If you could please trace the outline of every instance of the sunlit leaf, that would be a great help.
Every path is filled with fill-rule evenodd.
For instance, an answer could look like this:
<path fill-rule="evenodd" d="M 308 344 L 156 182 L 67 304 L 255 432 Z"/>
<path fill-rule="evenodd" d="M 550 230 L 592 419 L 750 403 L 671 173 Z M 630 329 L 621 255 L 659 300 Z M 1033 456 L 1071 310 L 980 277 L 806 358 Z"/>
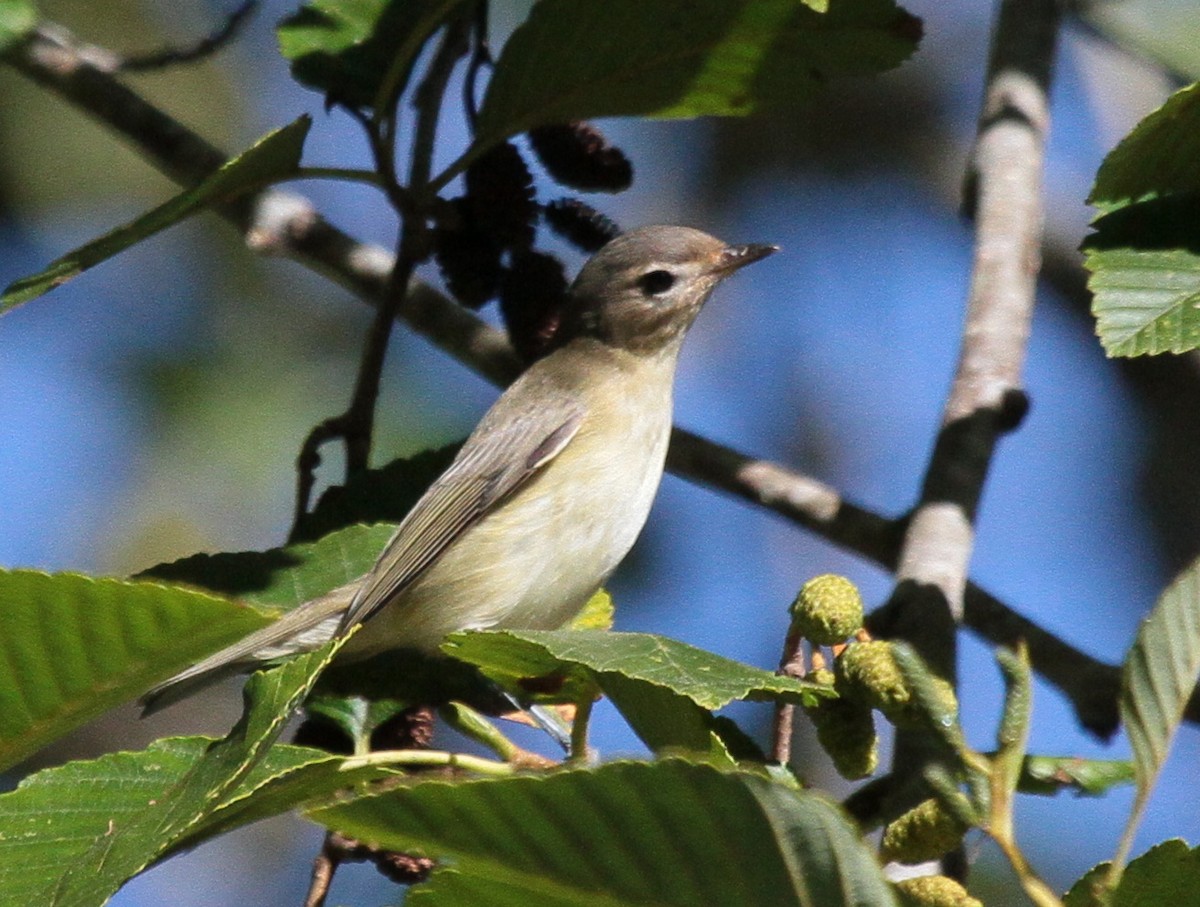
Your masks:
<path fill-rule="evenodd" d="M 52 575 L 30 570 L 0 571 L 0 764 L 6 768 L 98 714 L 145 692 L 153 683 L 269 622 L 265 615 L 231 601 L 198 592 L 154 582 L 91 578 L 73 573 Z"/>

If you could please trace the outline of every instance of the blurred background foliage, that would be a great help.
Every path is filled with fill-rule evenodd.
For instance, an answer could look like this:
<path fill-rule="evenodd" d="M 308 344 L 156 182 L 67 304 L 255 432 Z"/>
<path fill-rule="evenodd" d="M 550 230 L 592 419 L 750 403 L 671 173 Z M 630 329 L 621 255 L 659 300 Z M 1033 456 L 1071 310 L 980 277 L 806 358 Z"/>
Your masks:
<path fill-rule="evenodd" d="M 595 203 L 621 224 L 687 222 L 733 241 L 779 242 L 785 252 L 722 289 L 691 337 L 678 384 L 677 421 L 708 436 L 813 473 L 857 501 L 894 515 L 914 500 L 956 354 L 970 260 L 971 228 L 958 212 L 961 181 L 977 115 L 992 7 L 981 0 L 950 6 L 919 0 L 906 6 L 925 20 L 925 41 L 913 61 L 877 80 L 837 81 L 811 103 L 742 120 L 601 124 L 636 164 L 633 190 Z M 347 402 L 369 311 L 349 294 L 290 263 L 256 257 L 209 214 L 167 232 L 2 319 L 0 337 L 0 565 L 124 574 L 199 550 L 263 548 L 281 543 L 291 518 L 295 456 L 306 430 Z M 1007 602 L 1080 647 L 1115 663 L 1170 574 L 1200 550 L 1200 362 L 1195 355 L 1108 362 L 1094 337 L 1076 249 L 1091 215 L 1083 202 L 1103 154 L 1200 62 L 1200 14 L 1186 0 L 1129 0 L 1098 5 L 1067 27 L 1061 46 L 1047 164 L 1046 267 L 1027 370 L 1033 412 L 1019 433 L 1004 441 L 983 504 L 973 576 Z M 668 477 L 644 537 L 614 583 L 619 628 L 657 631 L 765 667 L 776 663 L 792 595 L 811 574 L 844 571 L 878 604 L 890 588 L 887 574 L 750 508 Z M 5 284 L 168 197 L 175 188 L 100 127 L 8 69 L 0 69 L 0 268 Z M 293 5 L 266 1 L 240 38 L 206 63 L 128 77 L 129 84 L 230 154 L 306 110 L 316 117 L 306 163 L 368 166 L 358 127 L 292 81 L 275 49 L 273 26 Z M 284 818 L 230 836 L 135 880 L 113 903 L 235 904 L 253 890 L 273 903 L 300 903 L 320 834 L 314 826 Z M 374 464 L 462 437 L 495 394 L 489 386 L 401 328 L 393 336 Z M 41 13 L 95 44 L 129 54 L 192 42 L 218 25 L 232 3 L 42 0 Z M 1113 847 L 1130 793 L 1092 802 L 1023 801 L 1017 830 L 1040 870 L 1061 889 Z M 167 732 L 224 731 L 236 716 L 239 696 L 229 685 L 184 708 L 138 723 L 133 708 L 118 710 L 38 757 L 38 765 L 140 745 Z M 1200 812 L 1189 768 L 1200 754 L 1194 731 L 1183 732 L 1134 850 L 1173 835 L 1200 840 Z M 391 246 L 395 226 L 383 201 L 362 186 L 302 184 L 330 220 L 361 238 Z M 1039 685 L 1031 751 L 1122 757 L 1128 749 L 1084 736 L 1055 692 Z M 963 648 L 965 727 L 977 742 L 991 737 L 1000 693 L 990 651 L 973 641 Z M 340 874 L 333 900 L 378 903 L 390 888 L 365 870 Z M 639 750 L 635 738 L 602 708 L 594 742 L 607 755 Z M 815 746 L 805 745 L 797 760 L 814 782 L 841 791 Z M 493 2 L 495 32 L 509 31 L 528 4 Z M 974 886 L 987 903 L 998 858 L 985 847 Z M 462 124 L 446 122 L 444 164 L 462 144 Z M 764 731 L 767 709 L 741 705 L 734 716 Z M 330 454 L 320 476 L 336 480 L 341 464 Z M 1135 52 L 1114 48 L 1096 29 L 1120 36 Z"/>

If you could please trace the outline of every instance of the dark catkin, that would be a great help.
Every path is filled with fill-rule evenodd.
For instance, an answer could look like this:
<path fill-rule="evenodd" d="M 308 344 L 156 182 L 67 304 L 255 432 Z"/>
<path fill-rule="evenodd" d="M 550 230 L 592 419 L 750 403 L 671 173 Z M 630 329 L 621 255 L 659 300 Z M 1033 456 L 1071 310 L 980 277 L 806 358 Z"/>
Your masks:
<path fill-rule="evenodd" d="M 619 234 L 619 228 L 611 219 L 579 199 L 564 197 L 551 202 L 544 206 L 543 215 L 546 222 L 554 232 L 584 252 L 594 253 Z"/>
<path fill-rule="evenodd" d="M 558 328 L 567 296 L 568 284 L 563 266 L 555 257 L 539 252 L 528 251 L 515 254 L 502 282 L 499 307 L 512 344 L 522 357 L 531 361 L 543 355 L 548 349 Z"/>
<path fill-rule="evenodd" d="M 538 213 L 532 176 L 518 149 L 511 142 L 497 144 L 469 166 L 465 175 L 468 221 L 481 232 L 489 236 L 503 249 L 527 249 L 533 244 L 535 233 L 535 223 Z"/>
<path fill-rule="evenodd" d="M 501 258 L 503 250 L 496 240 L 476 227 L 470 217 L 469 204 L 465 199 L 459 198 L 451 201 L 458 215 L 453 221 L 435 229 L 433 233 L 434 255 L 448 290 L 461 304 L 477 310 L 499 292 L 502 273 Z"/>
<path fill-rule="evenodd" d="M 633 177 L 632 164 L 620 149 L 611 145 L 599 130 L 586 121 L 564 124 L 555 124 L 537 127 L 528 133 L 531 145 L 547 172 L 559 183 L 583 191 L 620 192 L 630 187 Z"/>

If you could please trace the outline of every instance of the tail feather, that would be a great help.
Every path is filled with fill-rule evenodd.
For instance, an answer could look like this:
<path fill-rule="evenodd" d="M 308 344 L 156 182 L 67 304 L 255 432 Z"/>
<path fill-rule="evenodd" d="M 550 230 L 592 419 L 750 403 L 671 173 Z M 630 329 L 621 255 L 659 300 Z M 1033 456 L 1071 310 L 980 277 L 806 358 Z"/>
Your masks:
<path fill-rule="evenodd" d="M 232 675 L 257 669 L 276 659 L 317 649 L 331 640 L 337 632 L 342 617 L 360 584 L 356 581 L 335 589 L 292 610 L 275 622 L 206 658 L 149 690 L 139 701 L 143 708 L 142 718 L 152 714 L 212 684 Z"/>

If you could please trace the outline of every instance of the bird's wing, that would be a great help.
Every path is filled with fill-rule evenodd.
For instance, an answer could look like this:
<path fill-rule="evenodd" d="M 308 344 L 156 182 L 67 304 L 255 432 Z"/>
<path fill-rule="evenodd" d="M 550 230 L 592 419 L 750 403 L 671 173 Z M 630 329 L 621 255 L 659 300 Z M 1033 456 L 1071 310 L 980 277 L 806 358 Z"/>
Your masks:
<path fill-rule="evenodd" d="M 437 479 L 406 516 L 363 583 L 342 619 L 339 634 L 366 620 L 428 569 L 458 538 L 553 459 L 571 442 L 583 422 L 584 410 L 582 403 L 559 400 L 549 405 L 530 406 L 513 413 L 512 408 L 496 407 L 480 424 L 448 469 Z"/>
<path fill-rule="evenodd" d="M 288 612 L 274 622 L 206 658 L 154 687 L 141 697 L 142 718 L 178 701 L 219 680 L 252 668 L 260 667 L 274 659 L 318 648 L 333 639 L 340 618 L 357 589 L 357 581 L 337 588 Z"/>
<path fill-rule="evenodd" d="M 432 485 L 403 520 L 371 572 L 363 580 L 336 589 L 285 614 L 282 618 L 167 680 L 141 698 L 146 716 L 221 678 L 268 660 L 317 648 L 378 611 L 391 598 L 425 571 L 455 540 L 565 448 L 578 431 L 583 419 L 583 405 L 560 399 L 542 400 L 537 408 L 497 407 L 490 412 L 447 470 Z"/>

